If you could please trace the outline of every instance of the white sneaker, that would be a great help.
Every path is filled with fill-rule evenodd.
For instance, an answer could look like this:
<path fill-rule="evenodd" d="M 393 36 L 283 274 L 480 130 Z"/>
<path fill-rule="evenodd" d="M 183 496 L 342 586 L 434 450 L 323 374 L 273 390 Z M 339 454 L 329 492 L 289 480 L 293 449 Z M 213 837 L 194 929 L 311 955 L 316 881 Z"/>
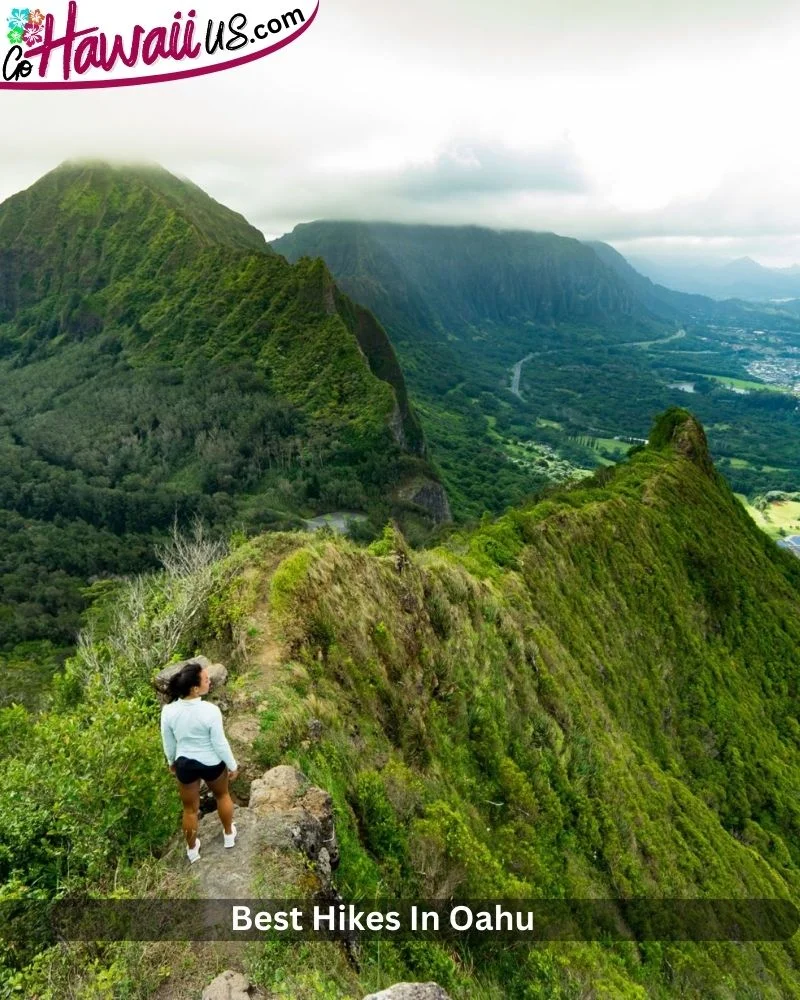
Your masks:
<path fill-rule="evenodd" d="M 224 848 L 232 848 L 234 847 L 237 834 L 237 829 L 235 824 L 232 824 L 232 830 L 231 834 L 224 833 Z"/>
<path fill-rule="evenodd" d="M 199 838 L 196 838 L 195 847 L 190 849 L 187 845 L 187 856 L 190 863 L 194 863 L 200 859 L 200 842 Z"/>

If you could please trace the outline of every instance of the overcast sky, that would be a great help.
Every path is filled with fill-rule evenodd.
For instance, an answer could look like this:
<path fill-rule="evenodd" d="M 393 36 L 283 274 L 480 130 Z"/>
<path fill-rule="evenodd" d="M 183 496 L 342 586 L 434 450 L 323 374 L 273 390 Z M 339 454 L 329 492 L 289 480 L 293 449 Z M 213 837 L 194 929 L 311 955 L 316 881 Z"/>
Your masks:
<path fill-rule="evenodd" d="M 796 112 L 800 90 L 800 7 L 797 3 L 675 0 L 668 12 L 662 0 L 486 0 L 322 0 L 317 20 L 299 40 L 266 59 L 232 71 L 178 83 L 108 91 L 35 93 L 0 91 L 4 127 L 0 196 L 9 196 L 66 158 L 82 156 L 151 159 L 192 179 L 273 237 L 316 217 L 459 223 L 544 230 L 610 242 L 627 253 L 649 256 L 678 251 L 729 258 L 748 254 L 769 265 L 800 262 L 800 136 Z M 129 8 L 144 25 L 168 23 L 176 6 L 142 0 Z M 260 21 L 295 5 L 269 0 L 241 0 L 241 9 Z M 197 1 L 198 21 L 222 12 L 220 5 Z M 82 0 L 81 11 L 104 10 L 98 0 Z"/>

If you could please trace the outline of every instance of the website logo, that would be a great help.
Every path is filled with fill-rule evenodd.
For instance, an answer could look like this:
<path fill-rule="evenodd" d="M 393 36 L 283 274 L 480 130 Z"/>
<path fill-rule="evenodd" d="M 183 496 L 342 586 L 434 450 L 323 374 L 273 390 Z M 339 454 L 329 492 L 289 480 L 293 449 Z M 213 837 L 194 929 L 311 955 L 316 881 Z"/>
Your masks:
<path fill-rule="evenodd" d="M 125 24 L 125 14 L 97 0 L 87 3 L 70 0 L 65 11 L 15 6 L 7 16 L 5 45 L 0 31 L 0 89 L 46 90 L 107 88 L 169 82 L 219 72 L 248 64 L 282 49 L 300 37 L 312 25 L 320 5 L 270 0 L 272 9 L 255 16 L 237 11 L 204 18 L 197 8 L 171 13 L 159 25 Z"/>

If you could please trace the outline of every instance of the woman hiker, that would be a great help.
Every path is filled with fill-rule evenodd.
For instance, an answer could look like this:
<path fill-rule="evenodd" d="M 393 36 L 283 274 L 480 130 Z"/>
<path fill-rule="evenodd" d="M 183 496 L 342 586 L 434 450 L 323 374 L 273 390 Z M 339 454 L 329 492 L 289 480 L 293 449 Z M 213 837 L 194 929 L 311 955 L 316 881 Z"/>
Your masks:
<path fill-rule="evenodd" d="M 227 784 L 237 776 L 238 766 L 224 732 L 222 714 L 216 705 L 202 701 L 202 696 L 208 693 L 210 686 L 208 670 L 199 663 L 190 661 L 170 680 L 168 690 L 170 702 L 163 707 L 161 715 L 161 733 L 164 750 L 170 770 L 175 774 L 183 807 L 183 831 L 186 839 L 188 860 L 192 863 L 200 859 L 200 841 L 197 837 L 200 783 L 203 779 L 215 797 L 224 832 L 224 848 L 234 848 L 237 830 L 233 822 L 234 807 Z"/>

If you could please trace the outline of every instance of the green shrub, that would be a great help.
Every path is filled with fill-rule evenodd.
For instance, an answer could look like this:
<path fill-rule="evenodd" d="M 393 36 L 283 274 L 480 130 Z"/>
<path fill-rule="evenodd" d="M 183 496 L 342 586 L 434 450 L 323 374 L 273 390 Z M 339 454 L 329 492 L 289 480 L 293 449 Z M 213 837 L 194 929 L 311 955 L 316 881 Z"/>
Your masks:
<path fill-rule="evenodd" d="M 157 714 L 151 704 L 134 699 L 88 704 L 69 715 L 45 714 L 39 718 L 17 755 L 4 763 L 7 779 L 0 788 L 0 811 L 5 819 L 0 827 L 0 881 L 12 879 L 55 893 L 104 880 L 119 866 L 126 867 L 163 845 L 175 829 L 179 806 L 173 779 L 167 770 L 158 735 Z"/>
<path fill-rule="evenodd" d="M 357 813 L 364 842 L 373 855 L 382 860 L 393 858 L 400 863 L 405 863 L 407 854 L 407 844 L 406 833 L 398 821 L 394 810 L 388 798 L 382 778 L 376 771 L 364 771 L 357 776 L 354 805 Z"/>

